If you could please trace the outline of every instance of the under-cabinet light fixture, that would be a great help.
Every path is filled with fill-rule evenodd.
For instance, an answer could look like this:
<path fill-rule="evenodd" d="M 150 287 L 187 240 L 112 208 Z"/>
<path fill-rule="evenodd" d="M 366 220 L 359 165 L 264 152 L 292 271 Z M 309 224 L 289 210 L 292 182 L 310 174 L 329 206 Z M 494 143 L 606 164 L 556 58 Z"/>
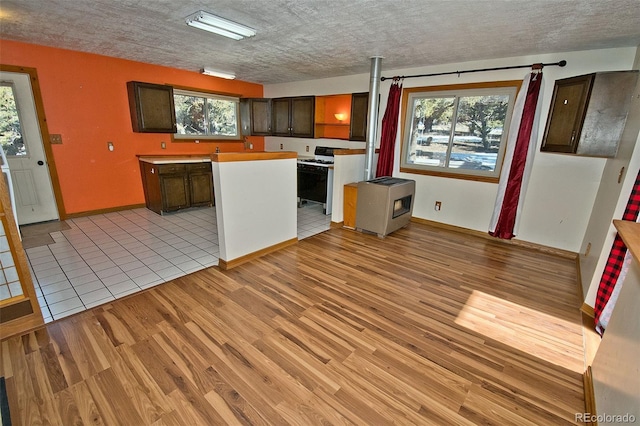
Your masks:
<path fill-rule="evenodd" d="M 187 25 L 237 40 L 240 40 L 247 37 L 252 37 L 256 35 L 256 31 L 251 28 L 208 13 L 203 11 L 199 11 L 185 18 Z"/>
<path fill-rule="evenodd" d="M 235 79 L 235 74 L 233 73 L 226 72 L 214 70 L 210 68 L 204 67 L 201 72 L 206 75 L 213 76 L 226 79 Z"/>

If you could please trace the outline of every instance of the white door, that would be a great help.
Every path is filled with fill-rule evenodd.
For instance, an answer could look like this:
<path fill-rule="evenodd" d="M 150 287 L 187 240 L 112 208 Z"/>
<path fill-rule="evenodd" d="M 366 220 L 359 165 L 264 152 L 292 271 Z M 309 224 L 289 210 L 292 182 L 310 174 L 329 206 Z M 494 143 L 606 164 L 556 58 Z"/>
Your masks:
<path fill-rule="evenodd" d="M 0 88 L 2 92 L 2 103 L 8 103 L 7 111 L 17 111 L 17 116 L 8 112 L 8 117 L 3 117 L 4 122 L 0 137 L 7 157 L 12 178 L 18 221 L 22 225 L 59 219 L 57 207 L 43 145 L 29 74 L 0 71 Z M 11 107 L 11 102 L 15 102 L 15 110 Z"/>

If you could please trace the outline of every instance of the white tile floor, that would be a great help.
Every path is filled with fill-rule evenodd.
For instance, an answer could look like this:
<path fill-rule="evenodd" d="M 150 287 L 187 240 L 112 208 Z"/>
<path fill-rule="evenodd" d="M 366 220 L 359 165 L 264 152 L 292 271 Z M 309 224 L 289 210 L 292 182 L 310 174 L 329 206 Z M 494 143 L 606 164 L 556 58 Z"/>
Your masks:
<path fill-rule="evenodd" d="M 219 253 L 215 208 L 198 208 L 161 216 L 142 208 L 66 220 L 72 229 L 51 233 L 55 243 L 26 250 L 34 283 L 45 322 L 49 322 L 119 298 L 204 268 L 217 265 Z M 322 214 L 322 204 L 309 203 L 298 209 L 298 238 L 303 239 L 330 228 L 330 216 Z"/>

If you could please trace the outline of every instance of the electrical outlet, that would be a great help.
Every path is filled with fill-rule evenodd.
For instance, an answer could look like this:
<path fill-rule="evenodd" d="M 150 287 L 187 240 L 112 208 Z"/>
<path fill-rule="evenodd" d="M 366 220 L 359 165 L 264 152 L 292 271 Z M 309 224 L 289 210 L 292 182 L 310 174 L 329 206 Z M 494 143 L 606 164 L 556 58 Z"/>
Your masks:
<path fill-rule="evenodd" d="M 109 141 L 108 140 L 107 145 L 109 151 L 114 151 L 114 147 L 113 142 Z"/>
<path fill-rule="evenodd" d="M 283 144 L 280 144 L 280 150 L 283 150 Z"/>
<path fill-rule="evenodd" d="M 162 141 L 161 142 L 161 149 L 166 149 L 166 142 Z"/>
<path fill-rule="evenodd" d="M 307 144 L 306 148 L 306 152 L 309 152 L 309 147 Z"/>
<path fill-rule="evenodd" d="M 61 134 L 50 134 L 50 143 L 53 144 L 62 144 L 62 139 Z"/>
<path fill-rule="evenodd" d="M 442 205 L 441 201 L 436 201 L 435 204 L 435 208 L 434 206 L 435 211 L 440 211 L 441 209 L 441 205 Z"/>

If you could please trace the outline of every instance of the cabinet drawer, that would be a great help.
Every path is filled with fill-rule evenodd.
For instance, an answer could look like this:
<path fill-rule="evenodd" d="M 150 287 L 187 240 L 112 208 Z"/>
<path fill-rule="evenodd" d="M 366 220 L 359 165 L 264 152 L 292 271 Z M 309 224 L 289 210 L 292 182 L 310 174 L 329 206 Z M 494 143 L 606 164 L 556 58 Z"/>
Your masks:
<path fill-rule="evenodd" d="M 185 168 L 185 164 L 163 164 L 157 166 L 158 172 L 158 174 L 162 175 L 165 174 L 170 174 L 185 173 L 186 169 Z"/>
<path fill-rule="evenodd" d="M 189 173 L 196 172 L 212 172 L 212 167 L 211 162 L 204 162 L 202 163 L 191 163 L 187 165 L 187 169 Z"/>

